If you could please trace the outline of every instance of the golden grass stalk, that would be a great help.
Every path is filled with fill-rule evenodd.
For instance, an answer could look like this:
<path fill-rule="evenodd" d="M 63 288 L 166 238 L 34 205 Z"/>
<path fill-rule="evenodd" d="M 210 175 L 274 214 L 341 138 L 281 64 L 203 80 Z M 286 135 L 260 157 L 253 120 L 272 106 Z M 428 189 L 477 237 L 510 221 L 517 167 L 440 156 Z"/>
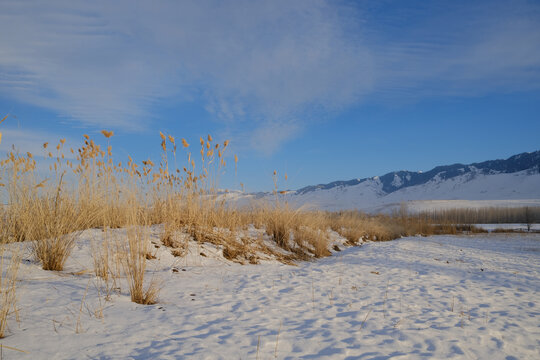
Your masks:
<path fill-rule="evenodd" d="M 48 239 L 35 241 L 31 248 L 35 258 L 40 261 L 44 270 L 62 271 L 67 260 L 73 248 L 74 242 L 74 237 L 69 235 L 63 235 Z"/>
<path fill-rule="evenodd" d="M 104 136 L 104 137 L 108 139 L 109 138 L 113 136 L 114 134 L 114 132 L 112 131 L 102 130 L 101 132 Z"/>
<path fill-rule="evenodd" d="M 54 197 L 50 196 L 43 198 L 35 198 L 31 200 L 28 207 L 24 209 L 26 213 L 21 214 L 29 218 L 24 221 L 29 239 L 34 239 L 31 249 L 35 259 L 40 261 L 44 270 L 54 270 L 59 271 L 63 270 L 65 263 L 73 248 L 75 241 L 80 234 L 79 227 L 86 228 L 86 221 L 90 222 L 93 216 L 89 214 L 81 214 L 75 201 L 71 199 L 64 197 L 61 193 L 63 174 L 56 189 L 56 193 Z"/>
<path fill-rule="evenodd" d="M 112 254 L 109 243 L 108 234 L 108 229 L 104 228 L 103 231 L 104 231 L 103 238 L 101 242 L 95 240 L 91 242 L 91 249 L 94 267 L 94 271 L 95 275 L 103 279 L 107 284 L 109 280 L 111 275 L 110 263 L 111 259 L 110 258 Z"/>
<path fill-rule="evenodd" d="M 145 289 L 144 283 L 146 268 L 146 255 L 148 251 L 147 236 L 143 227 L 139 226 L 133 226 L 127 229 L 128 246 L 123 255 L 123 262 L 124 268 L 129 284 L 131 300 L 136 303 L 145 305 L 154 304 L 158 301 L 158 297 L 160 289 L 156 281 L 153 278 Z"/>
<path fill-rule="evenodd" d="M 4 338 L 7 328 L 9 315 L 13 312 L 17 312 L 16 305 L 17 302 L 16 289 L 17 276 L 21 258 L 19 251 L 12 252 L 8 265 L 7 262 L 5 244 L 0 244 L 0 254 L 1 258 L 0 263 L 0 338 Z"/>
<path fill-rule="evenodd" d="M 294 238 L 295 242 L 303 247 L 310 252 L 317 258 L 329 256 L 331 254 L 328 248 L 329 244 L 329 239 L 328 232 L 324 230 L 319 229 L 310 227 L 303 225 L 305 226 L 300 226 L 293 230 Z"/>
<path fill-rule="evenodd" d="M 0 124 L 5 121 L 8 117 L 10 115 L 8 115 L 4 116 L 0 121 Z M 0 132 L 0 145 L 2 141 L 2 132 Z"/>
<path fill-rule="evenodd" d="M 403 213 L 392 216 L 368 215 L 357 212 L 324 213 L 292 208 L 282 201 L 286 192 L 278 190 L 278 172 L 273 171 L 275 202 L 246 209 L 235 208 L 221 199 L 217 191 L 220 174 L 224 171 L 228 142 L 210 144 L 214 139 L 210 136 L 200 138 L 201 150 L 201 163 L 196 165 L 191 153 L 186 152 L 187 163 L 177 165 L 177 150 L 174 137 L 159 132 L 163 153 L 161 162 L 144 161 L 140 164 L 130 157 L 127 162 L 113 161 L 113 152 L 110 143 L 114 132 L 103 130 L 102 134 L 107 140 L 107 147 L 103 149 L 88 136 L 84 134 L 84 146 L 72 153 L 76 160 L 64 158 L 63 153 L 64 138 L 56 147 L 56 156 L 46 142 L 43 146 L 44 154 L 52 161 L 50 177 L 38 178 L 34 173 L 36 159 L 32 154 L 20 155 L 11 153 L 0 164 L 1 183 L 7 186 L 0 188 L 9 198 L 9 205 L 0 209 L 0 240 L 5 241 L 35 240 L 34 255 L 44 264 L 44 268 L 62 269 L 80 230 L 95 227 L 104 228 L 106 240 L 93 246 L 95 273 L 106 281 L 112 275 L 114 282 L 119 270 L 111 271 L 113 254 L 118 249 L 109 242 L 109 229 L 129 226 L 130 230 L 122 252 L 125 256 L 121 267 L 132 272 L 133 297 L 143 303 L 152 297 L 143 286 L 146 263 L 141 262 L 146 250 L 142 248 L 148 224 L 164 224 L 163 242 L 181 255 L 190 238 L 198 242 L 209 242 L 223 247 L 225 256 L 240 262 L 256 258 L 256 251 L 272 252 L 260 244 L 264 241 L 245 237 L 245 229 L 252 224 L 265 231 L 278 245 L 292 254 L 279 260 L 304 259 L 329 255 L 328 229 L 332 229 L 348 239 L 349 246 L 357 244 L 361 238 L 368 240 L 390 240 L 404 235 L 429 234 L 438 231 L 444 232 L 459 231 L 455 226 L 435 229 L 429 217 L 413 216 Z M 175 236 L 182 233 L 187 234 L 180 243 Z M 63 177 L 68 172 L 72 177 L 71 181 L 63 181 Z M 187 140 L 182 139 L 182 151 L 189 146 Z M 235 170 L 239 157 L 234 154 Z"/>

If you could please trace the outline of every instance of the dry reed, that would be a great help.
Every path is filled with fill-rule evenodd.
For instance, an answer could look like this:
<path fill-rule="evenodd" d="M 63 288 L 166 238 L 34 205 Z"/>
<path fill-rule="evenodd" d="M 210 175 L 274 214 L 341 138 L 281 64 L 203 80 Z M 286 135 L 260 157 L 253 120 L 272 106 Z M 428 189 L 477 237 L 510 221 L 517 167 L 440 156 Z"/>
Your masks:
<path fill-rule="evenodd" d="M 329 256 L 329 230 L 333 230 L 347 239 L 349 245 L 356 245 L 362 240 L 389 240 L 408 235 L 458 232 L 463 230 L 455 226 L 435 227 L 433 218 L 425 215 L 412 216 L 402 212 L 391 216 L 369 215 L 353 211 L 334 213 L 315 212 L 292 208 L 280 198 L 286 191 L 278 191 L 277 172 L 273 175 L 275 201 L 243 209 L 231 207 L 217 191 L 220 177 L 226 165 L 225 155 L 229 142 L 217 143 L 209 134 L 205 139 L 200 138 L 200 148 L 192 153 L 192 145 L 182 138 L 178 149 L 174 135 L 159 133 L 162 151 L 161 161 L 156 164 L 150 159 L 137 163 L 130 157 L 123 162 L 114 159 L 111 142 L 115 140 L 113 131 L 102 130 L 107 145 L 103 147 L 84 134 L 84 144 L 77 150 L 70 149 L 66 158 L 63 139 L 54 147 L 47 143 L 43 145 L 43 155 L 50 163 L 51 176 L 42 179 L 35 171 L 36 161 L 32 153 L 22 154 L 11 152 L 0 164 L 0 178 L 8 204 L 0 210 L 0 240 L 4 242 L 32 240 L 35 257 L 41 261 L 44 268 L 61 270 L 80 231 L 85 229 L 98 227 L 104 229 L 104 241 L 92 244 L 95 273 L 107 282 L 112 275 L 114 282 L 119 272 L 111 270 L 115 251 L 122 246 L 110 243 L 109 229 L 130 227 L 124 251 L 131 256 L 129 263 L 138 275 L 143 267 L 135 253 L 141 254 L 143 250 L 138 247 L 145 241 L 134 240 L 143 237 L 146 230 L 136 231 L 137 226 L 147 227 L 152 224 L 164 224 L 163 244 L 182 257 L 186 253 L 189 241 L 209 242 L 222 247 L 225 256 L 237 262 L 256 261 L 257 252 L 273 252 L 259 241 L 245 237 L 246 229 L 251 225 L 261 229 L 281 248 L 291 253 L 291 257 L 282 260 Z M 239 157 L 234 154 L 235 168 Z"/>
<path fill-rule="evenodd" d="M 132 225 L 127 230 L 128 243 L 123 245 L 121 254 L 122 262 L 129 286 L 131 299 L 135 303 L 148 305 L 157 303 L 160 287 L 153 277 L 145 289 L 146 261 L 146 255 L 148 252 L 148 240 L 146 230 L 144 226 Z"/>
<path fill-rule="evenodd" d="M 16 304 L 17 304 L 16 285 L 18 271 L 21 259 L 20 253 L 16 250 L 12 254 L 8 262 L 6 254 L 5 244 L 0 244 L 0 254 L 1 258 L 0 263 L 0 338 L 4 338 L 7 328 L 9 315 L 17 311 Z"/>

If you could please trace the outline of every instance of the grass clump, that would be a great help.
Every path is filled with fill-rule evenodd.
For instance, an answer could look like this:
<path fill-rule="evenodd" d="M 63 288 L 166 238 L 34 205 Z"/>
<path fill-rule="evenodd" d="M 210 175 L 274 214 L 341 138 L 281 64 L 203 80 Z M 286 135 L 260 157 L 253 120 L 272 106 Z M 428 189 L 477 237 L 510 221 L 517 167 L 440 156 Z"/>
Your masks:
<path fill-rule="evenodd" d="M 293 229 L 298 226 L 297 220 L 298 210 L 292 210 L 286 205 L 282 207 L 276 207 L 265 210 L 261 210 L 261 214 L 262 222 L 267 233 L 278 246 L 286 250 L 290 250 L 294 245 L 290 242 Z"/>
<path fill-rule="evenodd" d="M 18 251 L 13 252 L 9 261 L 7 260 L 5 244 L 0 244 L 0 254 L 1 258 L 0 263 L 0 338 L 4 338 L 5 336 L 8 325 L 8 319 L 10 314 L 18 312 L 16 306 L 17 302 L 16 288 L 17 278 L 21 257 Z"/>
<path fill-rule="evenodd" d="M 67 260 L 80 233 L 77 222 L 80 222 L 78 210 L 75 204 L 70 200 L 66 198 L 61 198 L 59 191 L 53 200 L 48 198 L 38 200 L 34 202 L 34 207 L 31 212 L 35 220 L 33 224 L 28 227 L 30 231 L 30 238 L 35 239 L 31 246 L 32 252 L 35 258 L 40 261 L 44 270 L 49 270 L 62 271 Z"/>
<path fill-rule="evenodd" d="M 259 252 L 270 254 L 284 261 L 330 256 L 330 241 L 333 231 L 346 238 L 348 245 L 357 245 L 363 240 L 383 241 L 409 235 L 477 231 L 472 228 L 465 230 L 453 225 L 436 227 L 435 215 L 409 215 L 404 211 L 391 215 L 370 215 L 355 211 L 328 213 L 293 208 L 283 201 L 286 192 L 277 190 L 277 173 L 274 172 L 275 202 L 255 205 L 249 208 L 233 208 L 217 189 L 220 176 L 226 167 L 225 154 L 229 142 L 217 143 L 210 135 L 199 140 L 200 148 L 191 153 L 192 146 L 184 138 L 177 142 L 173 136 L 160 133 L 162 153 L 161 160 L 156 164 L 150 159 L 137 163 L 130 156 L 124 163 L 114 158 L 112 148 L 113 132 L 103 130 L 106 145 L 101 146 L 85 134 L 80 149 L 65 151 L 63 139 L 52 149 L 45 142 L 42 157 L 49 162 L 50 177 L 41 178 L 36 171 L 36 161 L 33 155 L 10 152 L 5 160 L 0 161 L 0 187 L 8 204 L 0 209 L 0 242 L 31 241 L 34 256 L 47 270 L 62 270 L 81 231 L 90 228 L 103 228 L 105 240 L 92 244 L 95 274 L 106 281 L 116 281 L 121 266 L 130 279 L 133 298 L 142 303 L 152 302 L 151 292 L 146 296 L 140 281 L 146 269 L 142 259 L 146 260 L 148 249 L 144 248 L 149 225 L 163 224 L 162 242 L 176 256 L 187 255 L 189 241 L 213 244 L 223 249 L 223 255 L 233 261 L 255 263 Z M 126 239 L 110 242 L 110 229 L 130 228 Z M 251 225 L 267 235 L 260 240 L 248 232 Z M 123 257 L 123 266 L 117 259 L 120 252 Z M 268 245 L 268 239 L 278 247 Z"/>
<path fill-rule="evenodd" d="M 331 255 L 331 253 L 328 248 L 329 244 L 329 236 L 327 231 L 319 229 L 315 229 L 307 226 L 301 226 L 293 231 L 295 242 L 299 243 L 303 248 L 307 249 L 308 252 L 312 253 L 314 257 L 318 258 L 325 257 Z"/>
<path fill-rule="evenodd" d="M 160 288 L 157 282 L 153 278 L 148 284 L 145 289 L 146 266 L 147 267 L 146 255 L 148 254 L 148 249 L 149 243 L 146 228 L 143 226 L 132 225 L 127 230 L 127 244 L 123 243 L 121 254 L 122 263 L 127 279 L 129 285 L 131 301 L 140 304 L 149 305 L 157 303 Z"/>

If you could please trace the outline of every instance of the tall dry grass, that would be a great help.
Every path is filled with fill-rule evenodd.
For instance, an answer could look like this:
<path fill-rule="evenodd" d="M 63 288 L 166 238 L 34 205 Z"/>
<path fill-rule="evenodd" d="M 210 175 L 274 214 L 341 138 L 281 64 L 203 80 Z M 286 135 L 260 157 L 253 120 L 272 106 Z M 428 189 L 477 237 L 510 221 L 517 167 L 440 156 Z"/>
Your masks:
<path fill-rule="evenodd" d="M 331 213 L 328 214 L 331 228 L 345 238 L 350 245 L 354 245 L 363 240 L 380 241 L 385 241 L 395 239 L 402 236 L 418 234 L 419 233 L 412 223 L 406 223 L 409 218 L 393 217 L 382 215 L 370 215 L 356 211 L 343 211 L 345 212 Z"/>
<path fill-rule="evenodd" d="M 281 200 L 276 195 L 276 200 L 270 203 L 264 202 L 254 205 L 248 210 L 250 216 L 244 220 L 264 230 L 277 245 L 283 249 L 295 253 L 298 259 L 306 260 L 312 256 L 317 257 L 322 257 L 330 255 L 329 246 L 328 220 L 327 215 L 321 212 L 307 211 L 301 208 L 293 208 L 286 202 Z"/>
<path fill-rule="evenodd" d="M 2 226 L 4 230 L 0 234 L 0 241 L 5 242 L 33 240 L 31 247 L 34 257 L 42 263 L 43 269 L 48 270 L 62 270 L 66 260 L 70 254 L 79 230 L 88 227 L 95 215 L 82 212 L 76 199 L 64 183 L 65 170 L 61 172 L 58 162 L 54 163 L 56 171 L 53 182 L 49 177 L 39 181 L 35 173 L 36 161 L 30 152 L 25 156 L 17 155 L 12 152 L 7 159 L 0 162 L 0 166 L 4 168 L 3 175 L 7 174 L 8 184 L 3 186 L 7 191 L 8 204 L 4 208 L 4 214 L 2 218 Z"/>
<path fill-rule="evenodd" d="M 220 174 L 226 166 L 224 154 L 229 142 L 216 143 L 211 136 L 200 139 L 200 148 L 195 156 L 189 151 L 190 146 L 184 138 L 178 146 L 174 137 L 160 133 L 162 153 L 161 161 L 156 165 L 150 159 L 137 164 L 130 158 L 123 164 L 114 160 L 111 143 L 113 132 L 102 131 L 108 143 L 105 150 L 86 135 L 84 145 L 76 151 L 71 150 L 71 154 L 76 156 L 77 161 L 69 160 L 63 156 L 63 141 L 57 145 L 54 156 L 44 143 L 45 155 L 54 162 L 51 169 L 57 182 L 37 179 L 34 173 L 35 161 L 31 154 L 23 155 L 12 154 L 1 164 L 12 173 L 8 188 L 10 217 L 7 222 L 11 229 L 8 236 L 17 240 L 48 239 L 58 240 L 77 230 L 93 227 L 112 228 L 125 227 L 129 222 L 126 215 L 132 207 L 136 207 L 149 223 L 163 223 L 165 228 L 164 239 L 172 239 L 177 232 L 186 232 L 196 241 L 230 242 L 236 238 L 230 234 L 238 234 L 251 223 L 264 228 L 277 245 L 288 250 L 299 247 L 310 248 L 320 256 L 325 253 L 322 249 L 327 242 L 326 229 L 332 227 L 342 232 L 354 243 L 363 235 L 377 233 L 369 236 L 380 239 L 391 238 L 396 231 L 376 229 L 381 219 L 358 217 L 346 220 L 347 216 L 339 217 L 292 209 L 277 200 L 275 204 L 258 206 L 247 211 L 230 208 L 219 196 L 217 189 Z M 66 171 L 71 172 L 75 179 L 75 185 L 72 190 L 61 178 Z M 178 166 L 180 150 L 186 158 L 185 166 Z M 97 259 L 96 268 L 103 268 L 106 261 Z M 42 220 L 32 225 L 30 219 L 36 219 L 36 214 Z M 138 194 L 131 199 L 124 194 Z M 106 257 L 107 252 L 103 249 L 101 258 Z M 215 230 L 228 228 L 228 232 Z M 279 196 L 276 183 L 276 198 Z M 96 272 L 105 275 L 102 269 Z M 393 226 L 389 221 L 385 227 Z M 196 165 L 195 157 L 200 159 Z M 66 246 L 72 242 L 65 241 Z"/>
<path fill-rule="evenodd" d="M 0 265 L 0 338 L 4 338 L 5 336 L 8 325 L 8 319 L 11 313 L 17 313 L 16 303 L 17 304 L 16 286 L 17 282 L 17 276 L 21 259 L 20 253 L 17 248 L 11 252 L 11 256 L 8 258 L 5 244 L 0 244 L 0 258 L 1 256 Z"/>
<path fill-rule="evenodd" d="M 26 238 L 33 239 L 31 248 L 35 258 L 40 261 L 44 270 L 54 270 L 59 271 L 63 270 L 65 263 L 70 255 L 76 240 L 80 233 L 79 229 L 84 227 L 84 222 L 90 218 L 82 218 L 83 213 L 79 212 L 77 204 L 70 197 L 61 196 L 60 192 L 62 180 L 61 178 L 54 197 L 43 197 L 38 199 L 34 199 L 32 208 L 26 210 L 25 215 L 30 216 L 34 219 L 33 224 L 26 227 L 29 234 Z"/>
<path fill-rule="evenodd" d="M 261 239 L 251 239 L 246 235 L 248 227 L 253 225 L 266 233 L 277 246 L 291 254 L 286 260 L 329 256 L 331 230 L 347 239 L 350 245 L 358 244 L 360 240 L 390 240 L 401 236 L 442 232 L 459 231 L 455 228 L 442 229 L 434 227 L 434 216 L 411 216 L 403 212 L 392 216 L 370 215 L 357 212 L 326 213 L 293 208 L 282 200 L 274 171 L 275 201 L 255 205 L 243 209 L 231 207 L 218 192 L 220 177 L 226 167 L 226 155 L 229 141 L 217 142 L 209 135 L 199 139 L 199 145 L 191 145 L 184 139 L 177 140 L 171 135 L 159 133 L 162 155 L 160 161 L 156 163 L 149 159 L 138 163 L 128 156 L 127 161 L 119 161 L 113 153 L 114 133 L 103 130 L 104 146 L 84 134 L 83 145 L 78 149 L 66 149 L 64 139 L 55 146 L 44 143 L 41 158 L 49 162 L 49 175 L 41 178 L 36 169 L 36 159 L 33 154 L 19 154 L 12 151 L 0 164 L 0 186 L 8 204 L 0 210 L 0 242 L 31 241 L 34 255 L 43 265 L 43 269 L 58 270 L 62 269 L 81 230 L 92 228 L 103 228 L 104 240 L 92 244 L 95 274 L 108 282 L 115 282 L 120 275 L 118 253 L 124 254 L 122 269 L 131 280 L 137 301 L 145 302 L 140 286 L 140 278 L 146 270 L 142 255 L 148 226 L 155 224 L 165 224 L 161 240 L 175 255 L 182 256 L 186 253 L 189 241 L 209 242 L 221 247 L 225 256 L 239 262 L 256 262 L 256 252 L 273 252 Z M 117 228 L 130 228 L 124 244 L 110 238 L 110 230 Z M 235 169 L 239 159 L 234 155 Z"/>
<path fill-rule="evenodd" d="M 0 205 L 0 288 L 0 338 L 4 338 L 6 333 L 8 317 L 13 311 L 17 311 L 16 305 L 17 303 L 16 288 L 17 276 L 20 263 L 20 254 L 17 250 L 13 253 L 6 267 L 7 260 L 6 251 L 6 243 L 9 235 L 13 230 L 13 225 L 10 219 L 12 218 L 8 208 Z M 0 187 L 6 186 L 1 181 L 2 177 L 2 173 L 0 171 Z M 0 120 L 0 124 L 6 120 L 9 115 L 7 115 Z M 2 134 L 0 131 L 0 144 L 2 140 Z"/>
<path fill-rule="evenodd" d="M 147 264 L 146 256 L 147 256 L 149 249 L 148 230 L 146 226 L 142 225 L 130 225 L 127 230 L 127 243 L 122 241 L 119 253 L 125 274 L 129 285 L 131 300 L 136 303 L 145 305 L 154 304 L 158 301 L 160 287 L 154 277 L 145 283 Z"/>

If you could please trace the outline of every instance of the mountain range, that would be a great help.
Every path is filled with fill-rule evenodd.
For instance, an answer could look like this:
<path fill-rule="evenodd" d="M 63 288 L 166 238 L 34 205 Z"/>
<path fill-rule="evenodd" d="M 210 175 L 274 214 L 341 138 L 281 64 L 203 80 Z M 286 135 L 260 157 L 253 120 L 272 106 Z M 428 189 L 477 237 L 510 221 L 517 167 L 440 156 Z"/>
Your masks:
<path fill-rule="evenodd" d="M 335 181 L 330 183 L 308 186 L 295 191 L 288 191 L 278 196 L 292 205 L 309 207 L 324 210 L 356 209 L 373 212 L 387 212 L 405 204 L 412 210 L 423 210 L 435 207 L 518 206 L 526 205 L 540 206 L 540 151 L 517 154 L 506 159 L 484 161 L 479 163 L 438 166 L 426 172 L 397 171 L 369 178 Z M 241 203 L 250 198 L 269 198 L 273 195 L 269 193 L 242 195 Z"/>

